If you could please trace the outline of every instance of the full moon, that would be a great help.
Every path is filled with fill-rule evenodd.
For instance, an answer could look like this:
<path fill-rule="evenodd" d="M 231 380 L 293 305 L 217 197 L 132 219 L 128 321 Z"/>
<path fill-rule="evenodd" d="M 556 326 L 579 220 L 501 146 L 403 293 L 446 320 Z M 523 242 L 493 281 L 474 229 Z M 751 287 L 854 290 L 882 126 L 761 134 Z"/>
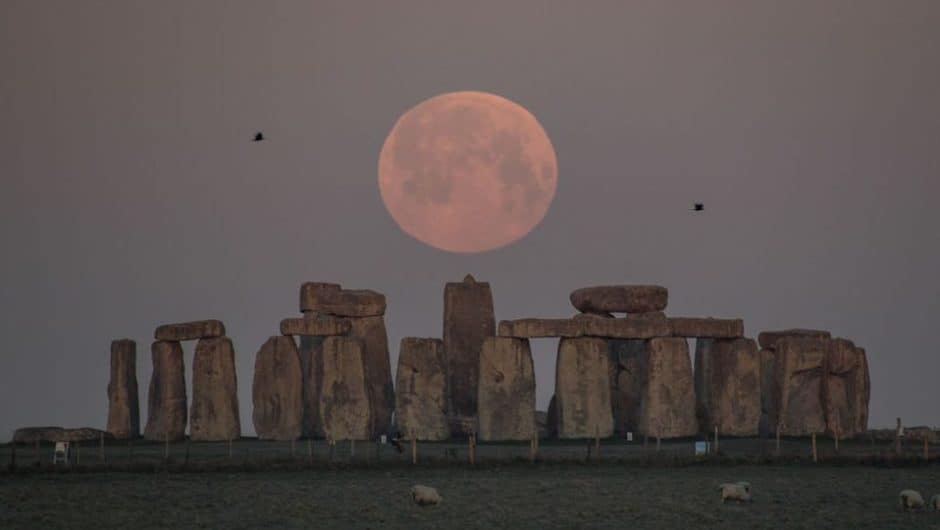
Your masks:
<path fill-rule="evenodd" d="M 378 183 L 383 202 L 391 215 L 404 232 L 435 248 L 458 253 L 484 252 L 507 245 L 525 236 L 543 219 L 553 199 L 557 184 L 557 160 L 549 138 L 535 117 L 523 107 L 505 98 L 485 92 L 463 91 L 442 94 L 426 100 L 406 112 L 398 119 L 385 140 L 378 161 Z"/>

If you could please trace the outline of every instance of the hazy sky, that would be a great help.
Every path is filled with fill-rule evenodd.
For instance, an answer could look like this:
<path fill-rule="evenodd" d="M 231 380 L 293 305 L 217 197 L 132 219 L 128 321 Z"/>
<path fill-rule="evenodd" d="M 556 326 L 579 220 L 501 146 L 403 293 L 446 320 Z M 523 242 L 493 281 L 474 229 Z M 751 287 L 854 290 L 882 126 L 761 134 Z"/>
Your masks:
<path fill-rule="evenodd" d="M 940 321 L 940 217 L 935 206 L 940 188 L 940 3 L 935 0 L 671 1 L 251 1 L 3 0 L 0 4 L 0 395 L 0 440 L 18 426 L 44 424 L 105 426 L 111 338 L 137 339 L 142 422 L 145 418 L 153 328 L 164 322 L 222 318 L 236 347 L 243 432 L 251 434 L 251 377 L 255 354 L 283 317 L 297 315 L 301 281 L 329 281 L 386 292 L 393 370 L 402 336 L 441 336 L 443 285 L 470 272 L 493 286 L 497 318 L 571 315 L 568 293 L 579 286 L 612 283 L 656 283 L 669 287 L 671 315 L 743 317 L 750 337 L 765 329 L 797 326 L 826 328 L 867 348 L 872 372 L 871 423 L 940 424 L 936 327 Z M 377 189 L 377 159 L 384 137 L 401 113 L 425 98 L 452 90 L 487 90 L 520 103 L 537 116 L 554 143 L 559 163 L 558 193 L 544 221 L 526 239 L 488 254 L 462 255 L 432 249 L 402 233 L 386 212 Z M 540 409 L 553 392 L 555 340 L 534 340 Z M 248 141 L 258 129 L 271 139 L 258 145 Z M 697 200 L 707 204 L 704 215 L 688 211 Z M 191 345 L 187 345 L 187 382 L 191 382 Z"/>

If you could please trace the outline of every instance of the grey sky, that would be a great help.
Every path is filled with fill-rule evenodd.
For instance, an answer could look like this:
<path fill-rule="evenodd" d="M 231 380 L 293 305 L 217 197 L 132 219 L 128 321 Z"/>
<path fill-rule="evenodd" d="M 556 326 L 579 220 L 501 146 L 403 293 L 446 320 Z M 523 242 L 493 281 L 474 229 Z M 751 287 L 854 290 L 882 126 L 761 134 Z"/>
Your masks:
<path fill-rule="evenodd" d="M 769 327 L 824 327 L 867 348 L 872 372 L 871 422 L 940 423 L 936 327 L 940 319 L 940 220 L 935 205 L 940 185 L 940 3 L 934 0 L 510 1 L 134 1 L 4 0 L 0 5 L 0 388 L 0 440 L 17 426 L 43 424 L 105 426 L 109 340 L 124 336 L 138 340 L 138 373 L 144 419 L 152 332 L 161 323 L 203 318 L 222 318 L 236 346 L 243 431 L 252 433 L 250 392 L 254 355 L 282 317 L 296 315 L 299 284 L 311 279 L 386 292 L 393 368 L 402 336 L 441 336 L 443 284 L 471 273 L 493 285 L 497 318 L 570 315 L 569 292 L 580 286 L 610 283 L 658 283 L 670 288 L 669 314 L 743 317 L 749 336 Z M 431 249 L 401 232 L 386 212 L 376 186 L 376 163 L 384 137 L 400 113 L 431 95 L 462 89 L 491 91 L 524 105 L 539 119 L 553 141 L 559 160 L 558 194 L 543 223 L 522 241 L 490 253 L 463 256 Z M 540 408 L 552 393 L 555 341 L 534 340 Z M 258 145 L 248 141 L 258 129 L 271 139 Z M 697 200 L 708 206 L 704 215 L 688 211 Z"/>

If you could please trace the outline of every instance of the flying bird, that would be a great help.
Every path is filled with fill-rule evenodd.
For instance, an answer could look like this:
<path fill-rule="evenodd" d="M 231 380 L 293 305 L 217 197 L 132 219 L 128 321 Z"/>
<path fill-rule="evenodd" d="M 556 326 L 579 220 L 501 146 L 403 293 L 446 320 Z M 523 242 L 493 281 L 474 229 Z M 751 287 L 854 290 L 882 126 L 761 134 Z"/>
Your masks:
<path fill-rule="evenodd" d="M 257 132 L 254 137 L 253 140 L 255 142 L 259 142 L 265 140 L 265 138 L 262 132 Z"/>
<path fill-rule="evenodd" d="M 698 212 L 704 211 L 704 204 L 702 203 L 694 203 L 693 208 L 692 210 Z"/>

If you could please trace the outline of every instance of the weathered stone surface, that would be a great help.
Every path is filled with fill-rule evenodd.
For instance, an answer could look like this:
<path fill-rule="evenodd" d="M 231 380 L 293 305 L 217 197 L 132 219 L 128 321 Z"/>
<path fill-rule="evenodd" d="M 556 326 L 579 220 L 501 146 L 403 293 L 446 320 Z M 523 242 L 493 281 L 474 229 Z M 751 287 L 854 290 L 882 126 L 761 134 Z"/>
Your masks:
<path fill-rule="evenodd" d="M 489 283 L 476 281 L 469 273 L 462 282 L 448 282 L 444 288 L 443 340 L 447 361 L 449 414 L 454 417 L 477 417 L 477 395 L 480 361 L 480 352 L 485 339 L 495 335 L 495 321 L 492 294 Z M 455 436 L 469 433 L 456 431 Z"/>
<path fill-rule="evenodd" d="M 407 439 L 438 441 L 448 439 L 450 432 L 447 417 L 446 364 L 443 342 L 439 339 L 427 338 L 403 338 L 401 342 L 396 377 L 396 419 L 401 436 Z"/>
<path fill-rule="evenodd" d="M 856 422 L 856 433 L 865 433 L 868 429 L 869 405 L 870 401 L 870 376 L 866 350 L 863 348 L 858 348 L 860 359 L 860 369 L 856 371 L 856 409 L 857 413 Z"/>
<path fill-rule="evenodd" d="M 530 440 L 537 435 L 535 420 L 535 393 L 536 385 L 533 360 L 528 340 L 504 337 L 487 337 L 481 349 L 478 394 L 479 437 L 483 441 Z"/>
<path fill-rule="evenodd" d="M 356 290 L 342 289 L 340 285 L 336 284 L 316 282 L 307 282 L 302 285 L 300 293 L 300 311 L 305 312 L 311 311 L 322 314 L 349 317 L 367 317 L 384 315 L 386 308 L 386 300 L 383 294 L 370 290 Z"/>
<path fill-rule="evenodd" d="M 527 319 L 508 320 L 500 321 L 498 329 L 498 336 L 506 337 L 525 338 L 553 337 L 574 338 L 582 336 L 582 326 L 579 320 L 564 318 L 555 319 L 543 318 L 525 318 Z"/>
<path fill-rule="evenodd" d="M 546 412 L 546 429 L 547 431 L 546 438 L 557 438 L 558 434 L 558 420 L 556 399 L 554 393 L 549 401 L 549 405 Z"/>
<path fill-rule="evenodd" d="M 302 395 L 303 407 L 302 436 L 309 438 L 323 438 L 324 434 L 319 414 L 320 383 L 322 370 L 322 347 L 325 337 L 301 335 L 299 353 L 302 376 Z"/>
<path fill-rule="evenodd" d="M 668 300 L 668 290 L 664 287 L 659 286 L 629 285 L 618 285 L 614 286 L 599 286 L 577 289 L 571 293 L 570 298 L 572 305 L 580 311 L 586 313 L 641 313 L 662 311 L 666 308 Z"/>
<path fill-rule="evenodd" d="M 759 425 L 760 436 L 769 436 L 775 434 L 778 421 L 778 401 L 780 394 L 778 380 L 776 376 L 776 354 L 774 350 L 764 348 L 759 351 L 761 378 L 761 419 Z"/>
<path fill-rule="evenodd" d="M 13 440 L 14 443 L 23 444 L 39 442 L 58 442 L 62 441 L 73 442 L 99 441 L 102 436 L 106 439 L 114 439 L 111 434 L 101 430 L 87 427 L 79 428 L 64 428 L 55 426 L 53 427 L 26 427 L 17 429 L 14 433 Z"/>
<path fill-rule="evenodd" d="M 585 315 L 581 318 L 575 317 L 581 322 L 583 336 L 590 336 L 620 339 L 643 339 L 666 336 L 670 333 L 668 320 L 663 313 L 657 312 L 632 314 L 619 318 L 608 318 Z"/>
<path fill-rule="evenodd" d="M 299 336 L 327 336 L 344 335 L 348 334 L 351 328 L 349 321 L 328 315 L 322 315 L 314 312 L 310 312 L 299 318 L 287 318 L 282 320 L 280 324 L 280 331 L 282 335 Z"/>
<path fill-rule="evenodd" d="M 668 320 L 663 313 L 652 313 L 632 314 L 622 318 L 610 318 L 598 315 L 581 315 L 568 319 L 525 319 L 501 321 L 499 325 L 499 336 L 522 338 L 555 337 L 569 338 L 586 337 L 620 338 L 627 339 L 643 339 L 670 335 L 671 331 Z"/>
<path fill-rule="evenodd" d="M 154 335 L 155 340 L 160 341 L 178 341 L 195 340 L 204 338 L 223 337 L 226 332 L 224 324 L 218 320 L 203 320 L 190 322 L 162 325 L 156 328 Z"/>
<path fill-rule="evenodd" d="M 362 340 L 348 337 L 329 337 L 323 340 L 321 362 L 319 412 L 324 436 L 329 440 L 365 440 L 371 438 L 371 428 L 372 424 L 369 391 L 363 364 L 364 348 Z"/>
<path fill-rule="evenodd" d="M 619 434 L 630 432 L 639 432 L 643 397 L 646 390 L 648 355 L 648 340 L 629 340 L 619 339 L 607 341 L 610 360 L 609 371 L 612 405 L 612 410 L 615 426 L 615 431 Z"/>
<path fill-rule="evenodd" d="M 176 441 L 184 439 L 187 421 L 187 396 L 183 350 L 179 341 L 155 341 L 151 347 L 153 370 L 149 386 L 148 405 L 148 419 L 145 431 L 145 438 L 154 441 Z"/>
<path fill-rule="evenodd" d="M 700 428 L 708 434 L 716 428 L 723 436 L 753 436 L 758 434 L 761 412 L 761 397 L 760 358 L 755 340 L 743 339 L 696 339 L 695 370 L 694 369 L 697 413 Z"/>
<path fill-rule="evenodd" d="M 200 339 L 197 343 L 193 363 L 193 397 L 190 415 L 190 438 L 195 441 L 221 441 L 238 439 L 241 433 L 237 389 L 237 380 L 234 356 L 234 350 L 231 340 L 226 337 Z"/>
<path fill-rule="evenodd" d="M 868 429 L 861 429 L 863 416 L 867 425 L 867 362 L 864 351 L 848 340 L 839 338 L 832 340 L 828 365 L 826 396 L 826 407 L 827 429 L 829 435 L 844 438 L 852 437 Z"/>
<path fill-rule="evenodd" d="M 823 336 L 799 336 L 789 335 L 779 338 L 775 343 L 776 356 L 775 375 L 780 394 L 778 400 L 778 421 L 777 430 L 783 436 L 802 436 L 826 432 L 825 392 L 831 341 Z"/>
<path fill-rule="evenodd" d="M 136 344 L 133 340 L 125 339 L 111 341 L 110 380 L 107 391 L 109 405 L 107 427 L 107 431 L 118 439 L 129 439 L 138 437 L 140 433 L 138 386 L 136 372 Z"/>
<path fill-rule="evenodd" d="M 702 338 L 738 338 L 743 337 L 744 333 L 743 321 L 739 319 L 691 318 L 676 317 L 678 318 L 669 318 L 669 322 L 671 329 L 671 335 L 675 337 Z"/>
<path fill-rule="evenodd" d="M 761 348 L 770 349 L 774 349 L 777 341 L 783 337 L 814 337 L 831 338 L 830 332 L 822 330 L 804 329 L 795 328 L 786 330 L 772 331 L 765 331 L 760 333 L 758 337 L 758 342 Z"/>
<path fill-rule="evenodd" d="M 352 325 L 348 337 L 361 339 L 364 347 L 363 354 L 363 362 L 366 380 L 369 386 L 369 396 L 371 407 L 371 437 L 377 437 L 390 431 L 392 414 L 395 406 L 394 390 L 392 381 L 387 334 L 383 316 L 366 317 L 346 319 Z"/>
<path fill-rule="evenodd" d="M 556 368 L 556 384 L 555 395 L 557 415 L 558 435 L 562 439 L 580 438 L 609 437 L 613 432 L 613 419 L 610 394 L 607 341 L 597 338 L 564 338 L 560 340 Z"/>
<path fill-rule="evenodd" d="M 640 417 L 640 431 L 651 437 L 670 438 L 691 436 L 699 432 L 695 414 L 695 397 L 693 376 L 687 341 L 682 338 L 655 338 L 648 342 L 647 379 Z"/>
<path fill-rule="evenodd" d="M 258 438 L 264 440 L 293 440 L 299 438 L 302 433 L 303 407 L 302 392 L 302 375 L 299 354 L 293 339 L 288 336 L 278 336 L 269 338 L 261 347 L 256 358 L 252 390 L 253 404 L 253 422 Z"/>

